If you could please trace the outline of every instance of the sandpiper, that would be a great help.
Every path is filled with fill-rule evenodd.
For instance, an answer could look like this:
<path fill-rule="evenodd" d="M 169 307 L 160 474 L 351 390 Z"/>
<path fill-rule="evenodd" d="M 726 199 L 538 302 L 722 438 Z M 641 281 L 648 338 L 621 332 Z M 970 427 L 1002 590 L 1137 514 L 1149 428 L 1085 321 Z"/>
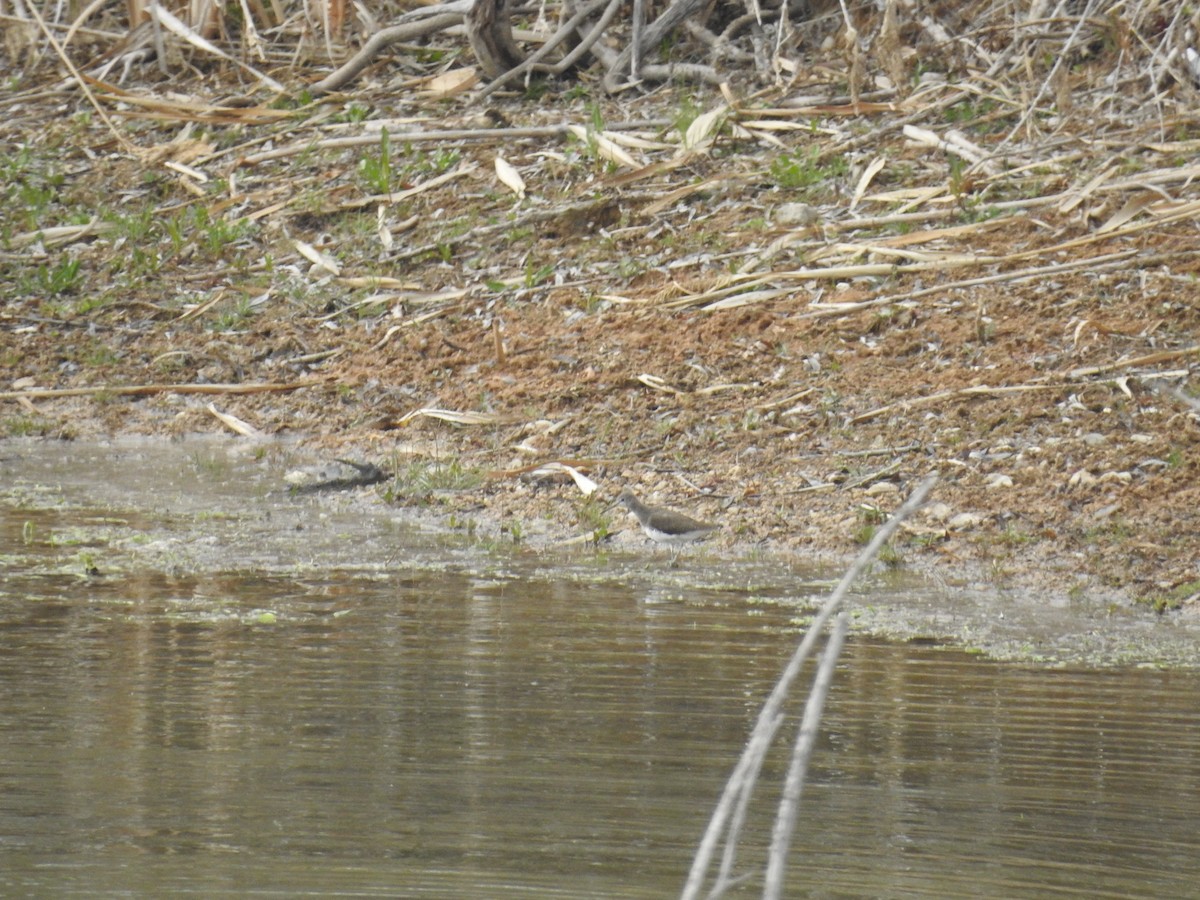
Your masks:
<path fill-rule="evenodd" d="M 650 507 L 640 501 L 627 487 L 622 492 L 617 501 L 627 507 L 637 518 L 645 534 L 656 543 L 668 544 L 676 547 L 672 562 L 678 556 L 679 548 L 682 544 L 698 540 L 713 531 L 719 529 L 718 525 L 698 521 L 682 513 L 664 507 Z"/>

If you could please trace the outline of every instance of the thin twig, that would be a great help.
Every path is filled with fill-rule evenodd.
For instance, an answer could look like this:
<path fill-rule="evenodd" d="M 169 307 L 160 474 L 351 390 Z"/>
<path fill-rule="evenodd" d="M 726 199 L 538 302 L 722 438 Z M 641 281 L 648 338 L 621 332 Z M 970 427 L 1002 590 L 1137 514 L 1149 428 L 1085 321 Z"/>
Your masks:
<path fill-rule="evenodd" d="M 848 627 L 848 613 L 843 609 L 838 615 L 820 659 L 817 673 L 806 705 L 787 774 L 773 832 L 763 892 L 764 900 L 776 900 L 782 895 L 787 856 L 799 809 L 800 798 L 809 760 L 819 731 L 819 723 Z"/>
<path fill-rule="evenodd" d="M 729 780 L 715 810 L 698 849 L 682 894 L 683 900 L 695 900 L 699 895 L 722 833 L 726 831 L 725 850 L 712 895 L 716 895 L 731 882 L 736 846 L 752 789 L 773 737 L 784 720 L 782 708 L 793 683 L 803 667 L 827 621 L 837 612 L 851 586 L 871 563 L 902 522 L 922 504 L 938 479 L 935 472 L 923 479 L 910 496 L 884 525 L 880 527 L 869 543 L 854 561 L 837 586 L 814 617 L 800 644 L 794 652 L 759 715 L 746 747 Z"/>

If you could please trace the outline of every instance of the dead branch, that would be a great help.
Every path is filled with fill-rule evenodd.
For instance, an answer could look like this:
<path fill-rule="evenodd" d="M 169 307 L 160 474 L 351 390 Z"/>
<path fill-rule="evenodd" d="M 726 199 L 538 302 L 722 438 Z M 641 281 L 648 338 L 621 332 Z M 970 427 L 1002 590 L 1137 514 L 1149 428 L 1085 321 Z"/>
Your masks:
<path fill-rule="evenodd" d="M 497 76 L 476 95 L 475 102 L 479 102 L 503 86 L 535 68 L 557 75 L 569 70 L 595 43 L 611 22 L 620 6 L 620 0 L 595 0 L 578 10 L 544 45 L 518 65 Z M 538 65 L 548 54 L 571 36 L 586 19 L 603 7 L 601 17 L 579 44 L 558 63 L 543 67 Z"/>
<path fill-rule="evenodd" d="M 603 81 L 606 91 L 613 92 L 621 89 L 625 71 L 630 69 L 635 53 L 639 59 L 644 59 L 648 50 L 657 46 L 681 23 L 702 11 L 707 6 L 708 0 L 675 0 L 660 16 L 642 29 L 639 40 L 629 42 L 610 64 L 606 62 L 608 73 Z M 680 66 L 676 67 L 646 66 L 634 73 L 634 78 L 666 79 L 675 76 L 708 78 L 710 72 L 714 78 L 716 74 L 708 67 Z"/>
<path fill-rule="evenodd" d="M 402 17 L 399 23 L 375 33 L 353 57 L 334 72 L 310 88 L 312 94 L 319 95 L 339 90 L 362 71 L 376 56 L 390 45 L 435 33 L 463 22 L 473 0 L 455 0 L 457 1 L 415 11 Z"/>
<path fill-rule="evenodd" d="M 35 389 L 0 392 L 0 400 L 13 400 L 50 399 L 81 396 L 106 395 L 126 396 L 133 395 L 151 395 L 165 393 L 234 395 L 293 391 L 328 384 L 328 379 L 310 379 L 304 381 L 285 383 L 203 384 L 98 385 L 74 388 L 50 389 Z"/>
<path fill-rule="evenodd" d="M 695 855 L 682 896 L 686 900 L 699 898 L 718 846 L 724 843 L 724 851 L 709 896 L 719 896 L 732 882 L 737 847 L 753 790 L 774 737 L 785 718 L 782 706 L 830 618 L 839 614 L 824 650 L 817 675 L 804 712 L 776 821 L 768 865 L 766 895 L 779 897 L 783 869 L 807 764 L 813 748 L 821 712 L 847 625 L 845 610 L 841 609 L 846 594 L 903 521 L 919 508 L 937 481 L 936 473 L 926 476 L 891 518 L 877 531 L 868 545 L 858 556 L 815 616 L 762 708 L 746 746 L 727 783 Z"/>
<path fill-rule="evenodd" d="M 598 43 L 619 11 L 619 0 L 595 0 L 576 11 L 542 48 L 527 59 L 515 42 L 511 22 L 512 0 L 457 0 L 408 14 L 415 18 L 382 30 L 373 35 L 356 55 L 334 72 L 309 88 L 314 96 L 337 91 L 359 74 L 378 54 L 392 44 L 432 34 L 462 23 L 481 69 L 491 80 L 500 82 L 485 89 L 484 96 L 539 66 L 542 60 L 583 24 L 599 8 L 605 9 L 598 22 L 589 29 L 578 45 L 560 62 L 544 70 L 558 75 L 575 65 L 584 54 L 591 52 L 607 70 L 603 86 L 611 93 L 642 80 L 690 79 L 715 85 L 723 80 L 712 66 L 693 63 L 642 65 L 649 49 L 657 45 L 676 27 L 705 8 L 708 0 L 677 0 L 647 27 L 637 29 L 633 39 L 618 53 Z"/>

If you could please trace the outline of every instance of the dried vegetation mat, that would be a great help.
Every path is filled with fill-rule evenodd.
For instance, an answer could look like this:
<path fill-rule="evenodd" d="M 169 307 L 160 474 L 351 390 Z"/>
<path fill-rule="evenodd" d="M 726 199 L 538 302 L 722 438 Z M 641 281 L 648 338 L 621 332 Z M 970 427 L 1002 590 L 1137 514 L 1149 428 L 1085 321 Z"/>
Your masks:
<path fill-rule="evenodd" d="M 1105 2 L 582 4 L 453 4 L 352 19 L 342 4 L 212 6 L 188 19 L 157 7 L 95 2 L 73 22 L 53 19 L 60 7 L 3 7 L 5 91 L 0 95 L 0 416 L 5 434 L 85 435 L 102 431 L 290 433 L 331 453 L 390 461 L 394 502 L 432 502 L 528 537 L 542 520 L 563 534 L 599 537 L 626 524 L 602 510 L 623 484 L 726 525 L 718 543 L 844 554 L 865 541 L 911 484 L 932 469 L 943 475 L 934 500 L 893 544 L 891 557 L 1079 595 L 1108 587 L 1166 608 L 1192 609 L 1200 584 L 1197 400 L 1200 130 L 1195 4 Z M 469 17 L 490 10 L 504 33 Z"/>

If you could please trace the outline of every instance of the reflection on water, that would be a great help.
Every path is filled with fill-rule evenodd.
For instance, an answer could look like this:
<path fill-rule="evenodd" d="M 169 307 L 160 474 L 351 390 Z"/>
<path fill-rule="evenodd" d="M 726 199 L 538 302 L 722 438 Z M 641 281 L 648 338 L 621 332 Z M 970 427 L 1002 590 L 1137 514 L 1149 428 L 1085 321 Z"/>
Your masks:
<path fill-rule="evenodd" d="M 852 647 L 831 701 L 828 741 L 807 802 L 820 810 L 824 828 L 812 833 L 797 863 L 836 872 L 835 881 L 851 895 L 1168 897 L 1193 894 L 1199 873 L 1200 757 L 1196 751 L 1200 681 L 1195 674 L 1136 671 L 1050 671 L 987 663 L 957 654 L 923 651 L 910 647 Z"/>
<path fill-rule="evenodd" d="M 310 581 L 229 576 L 191 581 L 149 577 L 110 583 L 46 584 L 8 574 L 0 601 L 1 893 L 289 893 L 299 890 L 399 896 L 668 896 L 677 892 L 707 815 L 792 641 L 785 610 L 732 597 L 651 602 L 620 589 L 451 575 Z M 831 694 L 825 734 L 806 792 L 791 881 L 797 896 L 1183 896 L 1200 877 L 1200 762 L 1195 751 L 1198 681 L 1193 675 L 1133 671 L 1069 672 L 1004 667 L 934 648 L 851 644 Z M 766 803 L 743 861 L 761 859 Z M 254 625 L 249 613 L 265 606 L 280 612 L 277 625 Z"/>

